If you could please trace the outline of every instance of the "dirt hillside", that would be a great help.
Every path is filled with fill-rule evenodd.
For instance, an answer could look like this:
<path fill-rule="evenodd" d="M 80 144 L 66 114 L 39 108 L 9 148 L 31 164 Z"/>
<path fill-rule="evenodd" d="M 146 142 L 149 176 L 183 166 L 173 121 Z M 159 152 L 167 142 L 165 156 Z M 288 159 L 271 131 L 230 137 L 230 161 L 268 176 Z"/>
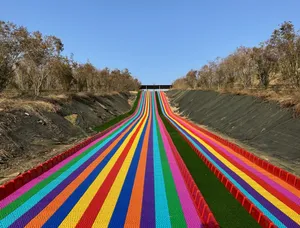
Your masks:
<path fill-rule="evenodd" d="M 275 102 L 265 101 L 256 97 L 244 95 L 222 94 L 212 91 L 189 90 L 189 91 L 172 90 L 167 93 L 173 107 L 177 107 L 179 113 L 197 123 L 208 127 L 209 128 L 236 140 L 250 151 L 276 164 L 289 171 L 300 175 L 300 118 L 294 118 L 292 110 L 286 108 L 282 108 Z"/>
<path fill-rule="evenodd" d="M 14 98 L 0 98 L 0 183 L 32 167 L 62 151 L 69 147 L 73 144 L 94 133 L 93 127 L 98 126 L 120 114 L 124 113 L 130 110 L 132 101 L 135 99 L 135 95 L 128 93 L 120 93 L 122 94 L 105 95 L 99 96 L 84 94 L 53 96 L 49 96 L 36 99 L 28 97 Z"/>

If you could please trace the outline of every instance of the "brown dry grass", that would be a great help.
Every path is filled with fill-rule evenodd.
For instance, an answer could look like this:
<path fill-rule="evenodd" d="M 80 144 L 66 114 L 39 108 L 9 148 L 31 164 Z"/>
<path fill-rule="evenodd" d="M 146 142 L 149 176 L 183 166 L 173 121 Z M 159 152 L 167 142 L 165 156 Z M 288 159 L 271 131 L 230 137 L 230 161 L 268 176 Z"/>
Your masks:
<path fill-rule="evenodd" d="M 73 114 L 63 117 L 74 125 L 76 125 L 76 123 L 78 116 L 77 114 Z"/>
<path fill-rule="evenodd" d="M 216 91 L 220 93 L 228 93 L 238 95 L 244 95 L 253 96 L 259 98 L 263 100 L 276 102 L 283 108 L 289 108 L 293 110 L 294 116 L 295 117 L 300 117 L 300 91 L 293 88 L 287 88 L 281 89 L 279 88 L 275 89 L 269 88 L 271 89 L 254 88 L 250 89 L 232 88 L 219 88 L 213 89 L 201 88 L 193 89 L 194 90 L 210 90 Z"/>
<path fill-rule="evenodd" d="M 58 100 L 65 100 L 70 98 L 70 95 L 66 94 L 56 94 L 58 95 L 54 94 L 49 94 L 51 95 L 44 96 L 42 97 Z"/>
<path fill-rule="evenodd" d="M 4 98 L 0 98 L 0 109 L 3 111 L 15 110 L 20 108 L 21 107 L 28 111 L 35 110 L 43 110 L 51 112 L 54 112 L 55 110 L 55 106 L 52 104 L 51 103 L 39 100 L 30 100 L 22 99 Z"/>
<path fill-rule="evenodd" d="M 5 91 L 0 94 L 0 111 L 9 111 L 16 110 L 22 108 L 28 111 L 28 112 L 36 110 L 42 111 L 55 112 L 57 111 L 58 107 L 50 101 L 71 101 L 73 96 L 78 96 L 83 98 L 87 98 L 91 96 L 111 95 L 118 94 L 117 92 L 103 93 L 96 93 L 98 94 L 86 92 L 70 93 L 66 93 L 62 94 L 56 93 L 52 94 L 46 93 L 43 94 L 39 97 L 29 96 L 25 96 L 13 91 Z M 129 102 L 134 103 L 134 96 L 133 101 L 129 100 Z M 131 94 L 135 94 L 132 91 Z"/>
<path fill-rule="evenodd" d="M 300 103 L 296 104 L 294 107 L 294 111 L 295 117 L 300 117 Z"/>
<path fill-rule="evenodd" d="M 297 91 L 293 89 L 280 89 L 276 90 L 270 89 L 236 89 L 232 88 L 234 89 L 221 89 L 215 90 L 221 93 L 229 93 L 237 95 L 247 95 L 256 97 L 261 99 L 264 100 L 276 102 L 283 108 L 289 108 L 293 110 L 295 118 L 300 116 L 300 91 Z"/>

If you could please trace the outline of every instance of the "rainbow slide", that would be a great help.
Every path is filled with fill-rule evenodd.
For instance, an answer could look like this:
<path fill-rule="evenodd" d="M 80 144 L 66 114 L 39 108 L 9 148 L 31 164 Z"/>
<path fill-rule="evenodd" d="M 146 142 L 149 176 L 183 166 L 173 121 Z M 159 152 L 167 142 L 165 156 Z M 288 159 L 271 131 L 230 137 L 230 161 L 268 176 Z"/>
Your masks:
<path fill-rule="evenodd" d="M 174 145 L 158 113 L 158 105 L 164 116 L 182 136 L 205 163 L 227 188 L 230 192 L 256 220 L 262 227 L 300 227 L 300 201 L 299 180 L 291 174 L 281 171 L 276 175 L 261 166 L 265 165 L 275 170 L 274 165 L 251 161 L 240 153 L 233 147 L 192 123 L 173 113 L 163 92 L 158 93 L 158 103 L 154 92 L 142 92 L 136 111 L 128 118 L 61 155 L 46 162 L 34 169 L 22 175 L 4 186 L 0 186 L 0 227 L 156 227 L 219 227 L 214 217 Z"/>
<path fill-rule="evenodd" d="M 182 165 L 179 166 L 167 132 L 158 114 L 155 93 L 142 92 L 137 109 L 133 115 L 121 124 L 111 129 L 105 134 L 56 164 L 51 168 L 14 191 L 0 201 L 0 227 L 148 227 L 204 227 L 199 211 L 191 190 L 182 172 Z M 296 222 L 293 212 L 286 217 Z"/>
<path fill-rule="evenodd" d="M 203 159 L 215 173 L 223 178 L 219 178 L 241 203 L 256 219 L 263 227 L 288 227 L 295 228 L 300 227 L 300 195 L 299 186 L 287 183 L 286 173 L 284 178 L 280 178 L 264 169 L 262 167 L 246 158 L 229 147 L 212 137 L 199 127 L 193 124 L 181 117 L 173 113 L 169 105 L 165 94 L 161 91 L 158 96 L 163 114 L 167 119 L 177 130 Z M 263 223 L 262 219 L 271 221 L 271 223 Z"/>

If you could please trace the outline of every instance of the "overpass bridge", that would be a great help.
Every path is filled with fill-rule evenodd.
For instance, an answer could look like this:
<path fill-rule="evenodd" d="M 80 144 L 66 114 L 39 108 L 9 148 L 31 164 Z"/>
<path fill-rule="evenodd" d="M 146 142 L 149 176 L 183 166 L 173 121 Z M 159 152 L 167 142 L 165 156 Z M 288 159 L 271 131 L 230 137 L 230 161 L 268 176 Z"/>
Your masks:
<path fill-rule="evenodd" d="M 164 90 L 171 89 L 172 87 L 172 85 L 162 85 L 164 84 L 160 85 L 155 85 L 151 84 L 153 85 L 141 85 L 140 89 L 143 90 Z"/>

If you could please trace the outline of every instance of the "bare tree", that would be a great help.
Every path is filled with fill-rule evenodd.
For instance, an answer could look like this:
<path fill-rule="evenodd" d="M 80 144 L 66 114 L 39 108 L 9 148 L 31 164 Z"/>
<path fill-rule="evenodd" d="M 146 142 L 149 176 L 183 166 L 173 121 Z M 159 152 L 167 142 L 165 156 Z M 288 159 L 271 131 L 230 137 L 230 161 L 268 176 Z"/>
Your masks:
<path fill-rule="evenodd" d="M 72 66 L 70 60 L 66 57 L 62 57 L 58 56 L 51 61 L 50 66 L 51 72 L 50 70 L 51 77 L 51 81 L 55 81 L 55 79 L 57 79 L 58 83 L 62 88 L 62 90 L 67 91 L 68 91 L 71 89 L 72 83 L 74 80 Z"/>
<path fill-rule="evenodd" d="M 43 37 L 40 32 L 34 32 L 27 42 L 25 48 L 24 46 L 25 51 L 24 58 L 24 63 L 27 67 L 25 74 L 27 74 L 29 78 L 31 78 L 32 83 L 35 95 L 38 96 L 46 79 L 50 75 L 52 64 L 51 66 L 52 61 L 55 57 L 59 56 L 63 48 L 61 41 L 57 38 L 53 36 L 49 36 Z"/>
<path fill-rule="evenodd" d="M 185 78 L 186 78 L 186 83 L 188 84 L 189 88 L 193 88 L 192 89 L 196 88 L 197 84 L 197 71 L 195 70 L 190 70 L 187 74 Z"/>
<path fill-rule="evenodd" d="M 186 89 L 190 87 L 188 85 L 185 77 L 182 77 L 177 79 L 172 83 L 172 87 L 176 89 Z"/>
<path fill-rule="evenodd" d="M 209 63 L 203 66 L 198 72 L 198 87 L 202 87 L 211 88 L 213 87 L 213 79 L 214 75 L 213 68 L 213 64 L 214 63 L 210 62 Z"/>
<path fill-rule="evenodd" d="M 257 76 L 261 85 L 265 88 L 269 87 L 271 73 L 275 71 L 276 70 L 277 62 L 277 56 L 273 48 L 269 45 L 265 46 L 267 45 L 262 44 L 259 48 L 254 47 L 253 50 L 252 55 L 252 59 L 255 61 L 257 69 Z"/>
<path fill-rule="evenodd" d="M 247 48 L 242 46 L 243 47 L 239 47 L 233 55 L 235 60 L 236 71 L 239 76 L 239 80 L 243 86 L 244 88 L 248 88 L 252 86 L 253 82 L 253 75 L 255 75 L 255 63 L 252 58 L 252 50 L 251 48 Z"/>
<path fill-rule="evenodd" d="M 14 75 L 14 72 L 17 67 L 17 65 L 20 60 L 22 56 L 22 46 L 24 42 L 23 36 L 28 33 L 25 27 L 19 27 L 12 23 L 0 21 L 0 91 L 2 91 L 12 79 Z"/>
<path fill-rule="evenodd" d="M 232 54 L 225 58 L 224 58 L 222 62 L 221 62 L 219 67 L 222 68 L 222 72 L 223 72 L 225 78 L 224 79 L 224 87 L 227 88 L 232 88 L 234 87 L 234 83 L 236 82 L 238 77 L 237 76 L 236 64 L 235 60 L 235 56 Z"/>
<path fill-rule="evenodd" d="M 290 22 L 284 22 L 279 29 L 275 29 L 270 39 L 269 43 L 273 48 L 277 50 L 279 59 L 278 63 L 279 69 L 284 80 L 286 80 L 300 89 L 300 47 L 299 34 L 296 33 L 293 24 Z"/>

